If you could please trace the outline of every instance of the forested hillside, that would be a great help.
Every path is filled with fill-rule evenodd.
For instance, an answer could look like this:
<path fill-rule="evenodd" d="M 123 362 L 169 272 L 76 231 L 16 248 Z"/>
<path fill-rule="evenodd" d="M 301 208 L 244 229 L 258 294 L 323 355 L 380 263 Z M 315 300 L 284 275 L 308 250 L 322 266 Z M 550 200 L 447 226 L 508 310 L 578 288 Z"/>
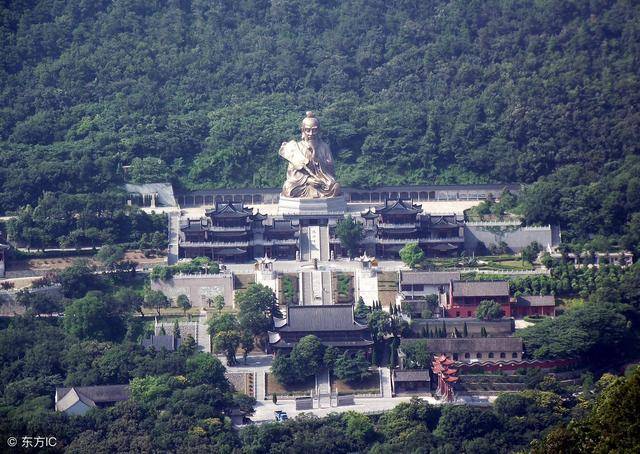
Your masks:
<path fill-rule="evenodd" d="M 529 222 L 561 222 L 570 239 L 584 239 L 594 234 L 620 235 L 625 245 L 635 246 L 640 238 L 640 214 L 640 158 L 640 5 L 635 1 L 579 0 L 502 1 L 276 0 L 269 1 L 203 0 L 148 1 L 23 0 L 5 2 L 0 12 L 1 39 L 0 146 L 0 211 L 5 212 L 36 201 L 44 191 L 79 193 L 105 191 L 123 182 L 122 166 L 133 164 L 132 175 L 139 181 L 166 177 L 186 188 L 233 186 L 276 186 L 282 183 L 285 165 L 276 153 L 281 142 L 298 134 L 297 125 L 305 110 L 316 110 L 335 153 L 339 180 L 345 185 L 370 186 L 385 183 L 536 182 L 524 203 Z M 159 157 L 162 162 L 137 159 Z"/>

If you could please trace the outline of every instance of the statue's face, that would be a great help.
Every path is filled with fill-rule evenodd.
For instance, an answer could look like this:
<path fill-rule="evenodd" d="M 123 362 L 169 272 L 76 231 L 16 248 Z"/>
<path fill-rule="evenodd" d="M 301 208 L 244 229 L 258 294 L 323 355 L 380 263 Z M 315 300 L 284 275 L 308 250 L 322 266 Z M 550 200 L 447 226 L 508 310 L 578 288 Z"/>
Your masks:
<path fill-rule="evenodd" d="M 314 118 L 308 119 L 303 120 L 302 125 L 302 131 L 303 137 L 307 140 L 312 140 L 316 138 L 318 134 L 319 130 L 319 126 L 318 121 Z"/>

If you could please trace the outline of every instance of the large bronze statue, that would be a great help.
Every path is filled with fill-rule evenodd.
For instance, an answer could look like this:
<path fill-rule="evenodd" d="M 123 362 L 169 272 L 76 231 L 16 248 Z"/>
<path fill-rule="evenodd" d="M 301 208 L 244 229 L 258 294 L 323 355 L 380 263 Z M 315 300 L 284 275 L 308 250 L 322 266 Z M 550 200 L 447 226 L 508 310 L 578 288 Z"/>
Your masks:
<path fill-rule="evenodd" d="M 282 196 L 292 198 L 321 198 L 334 197 L 340 195 L 340 186 L 335 179 L 333 158 L 329 146 L 318 137 L 319 129 L 319 122 L 312 112 L 307 112 L 301 124 L 302 141 L 293 140 L 282 144 L 279 154 L 289 162 L 287 170 L 287 178 L 283 187 Z"/>

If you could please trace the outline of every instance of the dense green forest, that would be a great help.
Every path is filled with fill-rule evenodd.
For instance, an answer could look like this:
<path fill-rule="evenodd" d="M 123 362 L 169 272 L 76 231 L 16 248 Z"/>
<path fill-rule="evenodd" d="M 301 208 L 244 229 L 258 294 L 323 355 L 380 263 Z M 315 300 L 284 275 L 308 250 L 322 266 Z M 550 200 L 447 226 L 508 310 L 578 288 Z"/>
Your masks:
<path fill-rule="evenodd" d="M 640 233 L 640 195 L 638 145 L 640 141 L 640 4 L 629 0 L 417 1 L 272 1 L 192 0 L 150 1 L 18 0 L 5 2 L 0 10 L 1 61 L 0 78 L 0 211 L 6 212 L 36 201 L 44 191 L 72 193 L 101 192 L 123 182 L 123 166 L 134 165 L 130 173 L 136 182 L 165 176 L 183 188 L 280 185 L 285 166 L 275 153 L 282 141 L 297 135 L 297 125 L 305 109 L 316 110 L 336 156 L 338 176 L 343 185 L 370 186 L 384 183 L 535 182 L 525 201 L 528 222 L 561 222 L 570 239 L 584 239 L 593 234 L 624 235 L 625 245 L 637 245 Z"/>

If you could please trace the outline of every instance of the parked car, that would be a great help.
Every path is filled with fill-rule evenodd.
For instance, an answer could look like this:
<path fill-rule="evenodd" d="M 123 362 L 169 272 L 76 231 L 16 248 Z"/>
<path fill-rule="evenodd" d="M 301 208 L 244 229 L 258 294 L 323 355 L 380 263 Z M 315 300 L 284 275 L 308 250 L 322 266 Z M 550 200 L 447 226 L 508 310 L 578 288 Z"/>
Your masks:
<path fill-rule="evenodd" d="M 280 422 L 288 420 L 288 416 L 287 413 L 281 410 L 278 410 L 274 412 L 276 421 Z"/>

